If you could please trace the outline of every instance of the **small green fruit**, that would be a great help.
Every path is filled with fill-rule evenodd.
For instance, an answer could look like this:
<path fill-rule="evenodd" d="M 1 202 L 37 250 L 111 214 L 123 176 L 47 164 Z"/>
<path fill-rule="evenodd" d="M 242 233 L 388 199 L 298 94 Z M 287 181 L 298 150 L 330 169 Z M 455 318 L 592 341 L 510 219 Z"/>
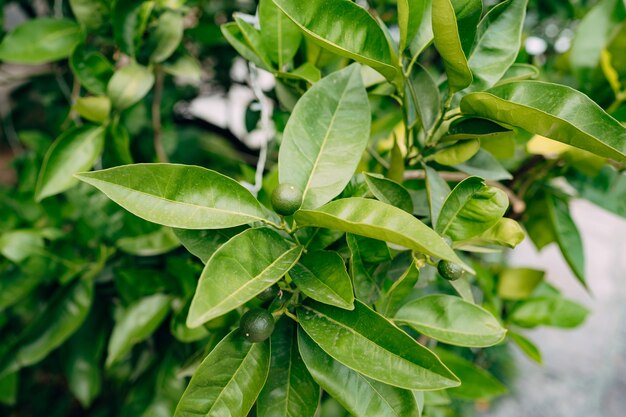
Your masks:
<path fill-rule="evenodd" d="M 452 281 L 458 280 L 462 276 L 464 271 L 460 265 L 444 260 L 440 260 L 437 266 L 437 269 L 439 273 L 443 278 L 447 280 Z"/>
<path fill-rule="evenodd" d="M 272 300 L 279 294 L 280 288 L 276 285 L 272 285 L 264 290 L 255 297 L 263 302 L 271 301 Z"/>
<path fill-rule="evenodd" d="M 240 321 L 240 328 L 244 336 L 248 341 L 256 343 L 264 341 L 269 338 L 273 331 L 275 326 L 274 318 L 268 311 L 261 309 L 251 309 L 243 315 Z"/>
<path fill-rule="evenodd" d="M 292 184 L 285 183 L 277 186 L 273 192 L 271 198 L 272 206 L 275 212 L 283 216 L 288 216 L 293 214 L 301 207 L 303 196 L 301 191 Z"/>

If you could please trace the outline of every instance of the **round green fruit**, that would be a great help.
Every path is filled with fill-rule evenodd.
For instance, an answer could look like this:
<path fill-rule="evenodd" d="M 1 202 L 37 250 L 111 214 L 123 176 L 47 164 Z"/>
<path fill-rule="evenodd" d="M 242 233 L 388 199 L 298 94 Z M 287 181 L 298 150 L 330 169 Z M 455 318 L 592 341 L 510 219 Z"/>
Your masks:
<path fill-rule="evenodd" d="M 445 279 L 451 281 L 458 280 L 463 274 L 463 270 L 461 266 L 457 264 L 444 260 L 440 260 L 437 266 L 437 269 L 440 275 Z"/>
<path fill-rule="evenodd" d="M 277 186 L 273 192 L 271 198 L 272 206 L 275 212 L 283 216 L 288 216 L 293 214 L 301 207 L 303 196 L 301 191 L 292 184 L 285 183 Z"/>
<path fill-rule="evenodd" d="M 276 285 L 272 285 L 264 290 L 255 297 L 263 302 L 271 301 L 272 300 L 279 294 L 280 288 Z"/>
<path fill-rule="evenodd" d="M 240 328 L 244 336 L 248 341 L 256 343 L 264 341 L 269 338 L 273 331 L 275 326 L 274 318 L 268 311 L 261 309 L 251 309 L 243 315 L 240 321 Z"/>

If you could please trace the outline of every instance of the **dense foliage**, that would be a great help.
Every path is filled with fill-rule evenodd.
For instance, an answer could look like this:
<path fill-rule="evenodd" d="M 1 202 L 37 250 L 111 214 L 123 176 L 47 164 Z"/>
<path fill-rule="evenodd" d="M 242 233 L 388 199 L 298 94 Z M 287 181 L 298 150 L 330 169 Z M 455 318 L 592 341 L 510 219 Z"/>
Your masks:
<path fill-rule="evenodd" d="M 510 0 L 487 6 L 479 0 L 271 0 L 251 1 L 153 0 L 5 1 L 7 31 L 0 42 L 3 158 L 10 159 L 11 170 L 3 171 L 0 193 L 0 398 L 2 415 L 310 417 L 469 416 L 505 393 L 513 374 L 508 351 L 514 345 L 540 364 L 541 351 L 523 332 L 536 326 L 576 327 L 586 319 L 588 309 L 562 296 L 539 269 L 507 267 L 506 254 L 528 236 L 539 250 L 555 242 L 581 286 L 588 286 L 582 239 L 568 209 L 572 198 L 585 198 L 626 218 L 626 53 L 626 8 L 622 0 L 602 0 L 590 9 L 557 2 L 547 5 Z M 222 125 L 196 108 L 202 96 L 224 98 L 207 111 L 231 113 Z M 535 54 L 522 42 L 546 27 L 548 42 Z M 560 40 L 572 41 L 567 55 L 557 54 Z M 243 95 L 245 107 L 232 112 L 231 101 Z M 567 23 L 582 17 L 573 39 Z M 528 8 L 532 27 L 523 28 Z"/>

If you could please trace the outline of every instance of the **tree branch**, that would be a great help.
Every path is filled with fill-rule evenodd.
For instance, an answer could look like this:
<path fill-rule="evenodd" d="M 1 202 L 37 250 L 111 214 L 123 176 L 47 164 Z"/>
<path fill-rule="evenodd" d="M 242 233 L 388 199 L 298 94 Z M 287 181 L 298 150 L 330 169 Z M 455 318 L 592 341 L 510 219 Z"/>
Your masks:
<path fill-rule="evenodd" d="M 153 139 L 156 154 L 158 162 L 168 162 L 168 158 L 163 146 L 162 137 L 161 112 L 161 102 L 163 93 L 164 81 L 164 73 L 158 66 L 155 70 L 155 85 L 151 110 L 152 115 Z"/>

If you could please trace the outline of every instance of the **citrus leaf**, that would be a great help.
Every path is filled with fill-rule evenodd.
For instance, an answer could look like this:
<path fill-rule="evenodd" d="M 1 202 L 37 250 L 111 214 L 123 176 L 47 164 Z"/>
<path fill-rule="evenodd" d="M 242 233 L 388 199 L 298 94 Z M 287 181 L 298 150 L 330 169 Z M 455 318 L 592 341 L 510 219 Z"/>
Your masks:
<path fill-rule="evenodd" d="M 478 177 L 468 177 L 455 187 L 447 198 L 443 206 L 435 229 L 439 234 L 449 236 L 454 241 L 465 240 L 481 234 L 493 226 L 502 218 L 509 204 L 508 198 L 502 190 L 486 185 L 484 180 Z"/>
<path fill-rule="evenodd" d="M 304 294 L 320 302 L 331 305 L 350 310 L 354 308 L 354 297 L 352 283 L 346 269 L 343 259 L 336 252 L 328 251 L 315 251 L 310 252 L 300 259 L 298 263 L 293 267 L 289 274 L 293 281 Z"/>
<path fill-rule="evenodd" d="M 260 0 L 259 5 L 259 20 L 261 28 L 261 39 L 270 59 L 277 64 L 278 69 L 282 70 L 284 65 L 288 63 L 292 60 L 298 49 L 302 39 L 302 34 L 299 29 L 276 5 L 272 0 Z"/>
<path fill-rule="evenodd" d="M 302 252 L 302 247 L 298 246 L 293 247 L 277 233 L 267 228 L 249 229 L 235 236 L 217 250 L 208 261 L 199 280 L 197 289 L 192 302 L 187 320 L 187 325 L 193 328 L 222 315 L 252 299 L 259 293 L 272 285 L 282 278 L 292 267 L 299 258 Z"/>
<path fill-rule="evenodd" d="M 74 176 L 78 172 L 92 168 L 102 151 L 104 144 L 105 132 L 104 128 L 91 125 L 86 125 L 70 129 L 61 135 L 52 145 L 46 153 L 38 179 L 35 194 L 37 201 L 62 192 L 70 188 L 78 182 Z"/>
<path fill-rule="evenodd" d="M 461 99 L 461 109 L 463 113 L 475 115 L 522 128 L 532 133 L 538 134 L 588 151 L 597 155 L 621 161 L 626 161 L 626 129 L 621 124 L 585 95 L 569 87 L 538 81 L 518 81 L 500 85 L 484 92 L 470 93 Z"/>
<path fill-rule="evenodd" d="M 70 66 L 73 73 L 84 88 L 90 92 L 97 95 L 102 95 L 106 94 L 108 82 L 114 73 L 114 67 L 105 56 L 98 52 L 94 51 L 87 51 L 84 45 L 78 45 L 74 50 L 70 58 Z"/>
<path fill-rule="evenodd" d="M 259 396 L 257 403 L 257 417 L 313 417 L 316 412 L 320 395 L 320 389 L 305 365 L 299 352 L 295 323 L 284 316 L 277 323 L 276 328 L 271 337 L 271 362 L 267 380 Z"/>
<path fill-rule="evenodd" d="M 188 229 L 218 229 L 232 227 L 265 219 L 265 213 L 260 204 L 249 191 L 232 179 L 216 172 L 201 167 L 172 164 L 135 164 L 86 173 L 76 174 L 79 179 L 97 188 L 118 204 L 135 215 L 151 222 L 167 226 Z"/>
<path fill-rule="evenodd" d="M 399 208 L 410 214 L 413 214 L 413 204 L 410 193 L 400 184 L 392 180 L 373 174 L 365 173 L 364 176 L 366 182 L 371 192 L 378 200 Z"/>
<path fill-rule="evenodd" d="M 270 364 L 270 340 L 260 343 L 253 343 L 246 341 L 237 328 L 224 338 L 201 363 L 191 379 L 176 408 L 174 417 L 222 416 L 237 417 L 246 417 L 257 398 L 266 380 Z"/>
<path fill-rule="evenodd" d="M 145 97 L 152 87 L 155 81 L 154 75 L 148 68 L 138 64 L 132 63 L 115 71 L 108 84 L 107 89 L 107 94 L 111 100 L 112 105 L 119 111 L 123 110 L 135 104 Z"/>
<path fill-rule="evenodd" d="M 424 335 L 444 343 L 460 346 L 475 347 L 488 347 L 499 343 L 504 339 L 506 331 L 494 316 L 486 310 L 474 304 L 454 296 L 436 294 L 423 297 L 412 301 L 401 307 L 394 317 L 394 321 L 408 325 Z"/>
<path fill-rule="evenodd" d="M 107 351 L 106 366 L 110 367 L 128 354 L 134 345 L 142 341 L 151 335 L 159 326 L 170 311 L 171 297 L 163 294 L 155 294 L 141 299 L 124 310 L 124 311 L 116 322 L 109 340 Z"/>
<path fill-rule="evenodd" d="M 366 376 L 384 383 L 406 389 L 429 390 L 453 387 L 458 385 L 457 379 L 439 360 L 433 353 L 418 343 L 383 317 L 376 313 L 364 304 L 357 300 L 353 312 L 314 302 L 308 302 L 297 310 L 298 322 L 310 337 L 328 354 L 346 366 Z"/>
<path fill-rule="evenodd" d="M 384 384 L 360 374 L 336 361 L 319 347 L 315 343 L 300 327 L 298 333 L 298 346 L 303 359 L 308 369 L 320 386 L 334 398 L 352 415 L 356 417 L 419 417 L 419 411 L 415 399 L 410 391 Z"/>
<path fill-rule="evenodd" d="M 393 64 L 390 47 L 384 33 L 374 18 L 363 8 L 349 0 L 337 0 L 330 2 L 323 0 L 314 0 L 303 2 L 296 0 L 274 0 L 275 4 L 302 30 L 305 35 L 321 46 L 339 55 L 358 61 L 371 67 L 383 74 L 389 80 L 393 80 L 398 73 L 398 69 Z M 351 36 L 345 36 L 348 32 Z"/>
<path fill-rule="evenodd" d="M 285 129 L 279 155 L 279 173 L 280 183 L 288 183 L 297 187 L 303 194 L 302 208 L 316 208 L 326 203 L 339 194 L 349 182 L 356 169 L 369 138 L 371 118 L 366 90 L 363 84 L 359 64 L 354 64 L 341 71 L 335 72 L 316 83 L 298 100 Z"/>
<path fill-rule="evenodd" d="M 80 27 L 74 21 L 66 19 L 38 18 L 23 23 L 16 27 L 13 31 L 6 35 L 0 44 L 0 61 L 23 64 L 41 64 L 56 61 L 68 57 L 73 49 L 82 39 Z"/>
<path fill-rule="evenodd" d="M 317 210 L 299 210 L 294 217 L 300 226 L 314 226 L 335 229 L 397 244 L 414 250 L 423 253 L 463 265 L 465 265 L 439 235 L 416 218 L 400 209 L 375 200 L 355 197 L 351 198 L 336 200 L 321 207 Z M 466 266 L 467 271 L 472 270 Z"/>
<path fill-rule="evenodd" d="M 577 327 L 584 322 L 590 311 L 583 306 L 573 301 L 556 296 L 543 296 L 541 297 L 533 297 L 517 304 L 511 313 L 509 318 L 511 322 L 521 327 L 531 328 L 542 325 L 563 328 L 573 328 Z"/>

